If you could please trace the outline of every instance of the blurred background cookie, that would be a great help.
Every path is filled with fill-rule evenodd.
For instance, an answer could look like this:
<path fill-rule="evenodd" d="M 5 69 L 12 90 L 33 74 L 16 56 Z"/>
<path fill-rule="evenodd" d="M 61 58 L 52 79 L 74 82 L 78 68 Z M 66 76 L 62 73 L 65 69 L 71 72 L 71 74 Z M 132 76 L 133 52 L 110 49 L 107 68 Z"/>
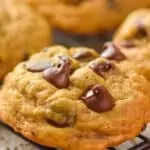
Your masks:
<path fill-rule="evenodd" d="M 150 9 L 141 9 L 133 12 L 128 16 L 124 22 L 120 27 L 116 33 L 114 37 L 114 41 L 119 44 L 119 43 L 123 46 L 127 47 L 127 45 L 131 47 L 131 43 L 134 44 L 143 45 L 147 44 L 150 40 Z"/>
<path fill-rule="evenodd" d="M 41 13 L 49 20 L 50 24 L 53 23 L 54 26 L 64 30 L 67 31 L 76 33 L 87 34 L 91 34 L 100 32 L 104 32 L 116 28 L 130 12 L 136 9 L 150 6 L 150 0 L 139 1 L 135 0 L 16 0 L 19 1 L 24 1 L 29 3 Z"/>
<path fill-rule="evenodd" d="M 33 53 L 50 44 L 51 39 L 51 35 L 50 34 L 51 30 L 47 23 L 41 16 L 37 15 L 34 11 L 24 4 L 18 4 L 9 0 L 5 0 L 7 1 L 0 1 L 0 69 L 0 80 L 2 79 L 4 75 L 14 67 L 18 62 L 23 60 Z"/>
<path fill-rule="evenodd" d="M 107 51 L 111 48 L 112 50 L 112 45 L 116 48 L 118 47 L 120 49 L 130 62 L 131 63 L 126 62 L 126 68 L 135 68 L 135 69 L 139 74 L 144 75 L 145 78 L 149 81 L 150 81 L 150 42 L 150 9 L 141 9 L 130 14 L 125 21 L 121 26 L 116 33 L 114 37 L 114 43 L 117 45 L 112 44 L 111 43 L 107 49 Z"/>

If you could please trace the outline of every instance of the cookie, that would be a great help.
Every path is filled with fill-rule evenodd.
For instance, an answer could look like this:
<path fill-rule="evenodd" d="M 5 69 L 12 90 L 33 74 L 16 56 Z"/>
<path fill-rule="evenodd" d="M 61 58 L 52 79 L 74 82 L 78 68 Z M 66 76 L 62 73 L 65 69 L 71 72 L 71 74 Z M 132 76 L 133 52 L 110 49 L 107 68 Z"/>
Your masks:
<path fill-rule="evenodd" d="M 54 46 L 43 50 L 43 51 L 33 56 L 27 61 L 21 63 L 6 77 L 5 82 L 0 93 L 0 119 L 7 124 L 12 127 L 15 131 L 20 133 L 27 138 L 35 142 L 46 146 L 53 147 L 62 148 L 66 150 L 102 150 L 132 138 L 138 134 L 150 117 L 149 113 L 150 103 L 146 94 L 142 88 L 147 87 L 146 82 L 143 77 L 138 75 L 133 70 L 125 71 L 123 66 L 118 63 L 102 58 L 91 49 L 81 48 L 74 48 L 68 49 L 62 46 Z"/>
<path fill-rule="evenodd" d="M 136 11 L 135 11 L 131 13 L 120 27 L 116 33 L 114 37 L 114 39 L 115 43 L 119 43 L 124 47 L 131 47 L 136 45 L 140 46 L 144 45 L 148 43 L 150 39 L 150 9 L 141 9 Z"/>
<path fill-rule="evenodd" d="M 33 10 L 27 6 L 23 4 L 12 3 L 14 2 L 7 0 L 5 1 L 1 1 L 0 4 L 0 56 L 0 80 L 2 80 L 5 74 L 11 70 L 17 63 L 25 59 L 30 55 L 44 47 L 49 45 L 51 40 L 50 33 L 51 32 L 50 28 L 47 23 L 42 17 L 37 15 Z"/>
<path fill-rule="evenodd" d="M 150 65 L 149 67 L 150 61 L 150 9 L 142 9 L 132 13 L 129 16 L 121 26 L 116 33 L 115 37 L 114 38 L 114 42 L 116 45 L 120 50 L 127 58 L 131 62 L 130 65 L 126 65 L 126 67 L 130 68 L 132 65 L 139 74 L 144 75 L 145 78 L 149 81 L 150 81 Z"/>
<path fill-rule="evenodd" d="M 103 0 L 16 0 L 19 1 L 23 1 L 27 2 L 33 6 L 35 8 L 49 20 L 50 24 L 52 24 L 56 27 L 66 31 L 83 34 L 90 34 L 104 32 L 109 30 L 109 31 L 117 27 L 130 12 L 136 9 L 150 6 L 150 0 L 139 1 L 135 0 Z"/>

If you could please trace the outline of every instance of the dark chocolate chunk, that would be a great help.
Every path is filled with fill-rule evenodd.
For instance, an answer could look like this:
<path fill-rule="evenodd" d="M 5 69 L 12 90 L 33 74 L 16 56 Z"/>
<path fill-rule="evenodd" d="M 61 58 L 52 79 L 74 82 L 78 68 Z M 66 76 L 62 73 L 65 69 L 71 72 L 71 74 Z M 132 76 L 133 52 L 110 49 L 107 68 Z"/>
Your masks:
<path fill-rule="evenodd" d="M 93 86 L 85 92 L 81 98 L 82 100 L 88 108 L 94 111 L 99 113 L 108 111 L 112 109 L 114 105 L 114 101 L 112 96 L 111 95 L 103 85 L 98 84 Z"/>
<path fill-rule="evenodd" d="M 33 72 L 41 72 L 45 70 L 46 69 L 48 69 L 51 65 L 49 60 L 32 60 L 34 61 L 30 61 L 26 63 L 26 67 L 28 71 Z"/>
<path fill-rule="evenodd" d="M 87 51 L 81 51 L 76 53 L 73 55 L 73 59 L 74 58 L 81 61 L 84 60 L 90 60 L 96 58 L 91 52 Z"/>
<path fill-rule="evenodd" d="M 104 46 L 104 50 L 100 55 L 101 57 L 111 60 L 121 61 L 125 59 L 126 57 L 125 56 L 119 49 L 116 45 L 110 42 L 106 43 Z"/>
<path fill-rule="evenodd" d="M 43 74 L 44 79 L 45 79 L 49 82 L 54 85 L 58 88 L 64 88 L 68 87 L 69 83 L 70 66 L 70 61 L 68 57 L 62 56 L 59 58 L 59 62 L 57 66 L 52 66 L 44 71 Z"/>
<path fill-rule="evenodd" d="M 94 72 L 103 77 L 105 76 L 105 72 L 106 73 L 110 70 L 114 68 L 114 66 L 111 62 L 107 61 L 102 61 L 104 62 L 97 62 L 90 65 L 90 67 Z"/>

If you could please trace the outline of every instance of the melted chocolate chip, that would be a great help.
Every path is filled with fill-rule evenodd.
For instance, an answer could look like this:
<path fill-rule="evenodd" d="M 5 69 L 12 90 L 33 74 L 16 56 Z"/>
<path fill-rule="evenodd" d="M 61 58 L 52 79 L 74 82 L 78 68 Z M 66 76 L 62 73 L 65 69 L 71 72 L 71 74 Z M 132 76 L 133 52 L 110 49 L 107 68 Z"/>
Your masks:
<path fill-rule="evenodd" d="M 132 40 L 124 40 L 126 41 L 122 41 L 120 44 L 120 46 L 127 48 L 132 48 L 136 47 L 136 43 Z"/>
<path fill-rule="evenodd" d="M 114 101 L 113 98 L 104 86 L 98 84 L 96 85 L 95 85 L 86 91 L 81 98 L 84 103 L 85 103 L 88 108 L 94 111 L 99 113 L 108 111 L 112 109 L 114 105 Z"/>
<path fill-rule="evenodd" d="M 106 43 L 104 46 L 104 50 L 101 54 L 100 56 L 107 59 L 112 60 L 121 61 L 125 59 L 126 58 L 124 54 L 119 50 L 117 46 L 112 43 L 108 42 L 110 43 Z"/>
<path fill-rule="evenodd" d="M 53 126 L 57 127 L 58 128 L 64 128 L 70 126 L 70 124 L 66 121 L 65 121 L 62 123 L 63 122 L 59 123 L 49 119 L 47 119 L 47 122 Z"/>
<path fill-rule="evenodd" d="M 90 67 L 91 69 L 99 75 L 103 77 L 105 76 L 105 72 L 106 73 L 110 70 L 114 68 L 114 66 L 111 62 L 107 61 L 102 61 L 104 62 L 95 63 L 91 64 Z"/>
<path fill-rule="evenodd" d="M 95 58 L 92 54 L 91 52 L 87 51 L 82 51 L 77 53 L 76 52 L 73 56 L 73 58 L 74 58 L 81 61 L 84 60 L 90 60 L 94 58 Z"/>
<path fill-rule="evenodd" d="M 44 70 L 49 68 L 51 65 L 49 60 L 39 60 L 37 61 L 29 61 L 26 65 L 27 70 L 31 72 L 40 72 L 44 71 Z"/>
<path fill-rule="evenodd" d="M 141 38 L 149 36 L 148 35 L 147 31 L 146 30 L 145 26 L 142 22 L 138 22 L 136 25 L 137 29 L 137 33 L 135 35 L 136 38 Z"/>
<path fill-rule="evenodd" d="M 60 58 L 60 63 L 56 66 L 52 66 L 44 71 L 43 74 L 44 79 L 45 79 L 49 82 L 54 85 L 58 88 L 64 88 L 68 87 L 69 83 L 70 66 L 70 61 L 68 57 L 63 56 L 61 57 Z"/>

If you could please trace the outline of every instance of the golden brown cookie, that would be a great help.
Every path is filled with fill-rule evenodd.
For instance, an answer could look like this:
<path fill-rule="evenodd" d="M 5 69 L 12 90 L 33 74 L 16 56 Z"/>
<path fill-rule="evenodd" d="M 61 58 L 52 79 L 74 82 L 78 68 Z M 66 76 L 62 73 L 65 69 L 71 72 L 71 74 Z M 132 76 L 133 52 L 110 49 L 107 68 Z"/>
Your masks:
<path fill-rule="evenodd" d="M 127 58 L 131 63 L 125 66 L 128 68 L 132 67 L 136 69 L 137 72 L 145 76 L 145 77 L 149 82 L 150 80 L 150 36 L 150 9 L 142 9 L 132 13 L 129 16 L 121 26 L 116 33 L 115 37 L 114 38 L 114 42 L 116 45 L 120 50 Z"/>
<path fill-rule="evenodd" d="M 150 117 L 150 102 L 148 99 L 147 95 L 143 94 L 144 89 L 147 85 L 147 83 L 142 76 L 137 75 L 134 71 L 130 70 L 126 71 L 123 65 L 99 57 L 93 50 L 84 48 L 76 48 L 70 49 L 60 46 L 55 46 L 45 49 L 43 51 L 31 57 L 28 61 L 21 63 L 6 77 L 5 82 L 0 93 L 0 119 L 27 138 L 37 143 L 51 147 L 58 147 L 67 150 L 104 150 L 108 147 L 115 145 L 132 138 L 138 134 Z"/>
<path fill-rule="evenodd" d="M 111 30 L 117 27 L 130 12 L 136 9 L 150 6 L 150 0 L 138 0 L 140 1 L 134 0 L 16 0 L 21 2 L 23 1 L 28 2 L 40 12 L 49 20 L 50 24 L 53 23 L 54 26 L 64 30 L 66 31 L 85 34 L 91 34 L 100 32 L 104 32 L 107 30 Z"/>
<path fill-rule="evenodd" d="M 35 52 L 40 50 L 42 48 L 50 44 L 51 39 L 50 34 L 51 30 L 47 23 L 43 18 L 39 16 L 32 10 L 27 6 L 23 4 L 18 4 L 13 2 L 9 0 L 4 0 L 6 1 L 0 1 L 0 69 L 0 80 L 2 80 L 3 76 L 9 71 L 19 62 Z"/>
<path fill-rule="evenodd" d="M 124 22 L 119 28 L 114 37 L 114 39 L 115 43 L 122 44 L 122 46 L 127 47 L 127 46 L 130 47 L 133 45 L 136 45 L 141 46 L 146 44 L 149 43 L 150 37 L 150 9 L 142 9 L 135 11 L 128 16 Z"/>

